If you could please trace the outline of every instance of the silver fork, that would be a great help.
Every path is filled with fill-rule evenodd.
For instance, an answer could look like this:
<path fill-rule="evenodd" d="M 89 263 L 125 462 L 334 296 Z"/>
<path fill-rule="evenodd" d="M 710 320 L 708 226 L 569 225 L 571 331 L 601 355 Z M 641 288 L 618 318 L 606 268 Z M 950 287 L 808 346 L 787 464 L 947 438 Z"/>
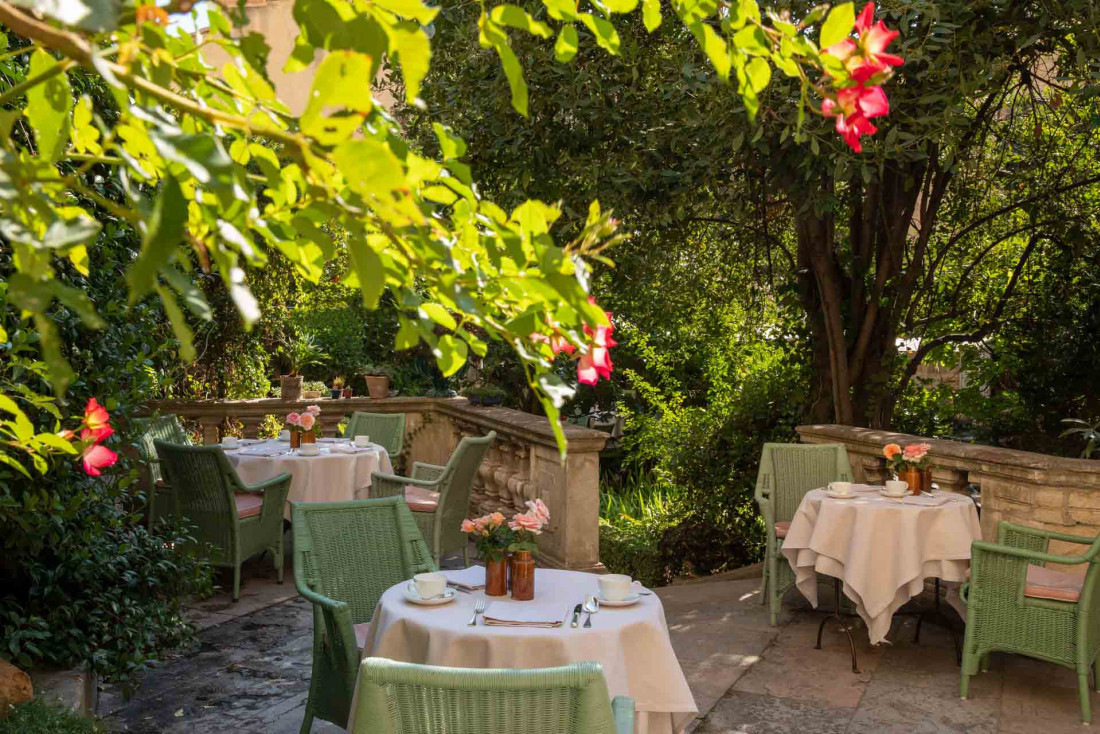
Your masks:
<path fill-rule="evenodd" d="M 476 626 L 477 622 L 477 616 L 485 611 L 486 605 L 485 599 L 483 597 L 477 599 L 474 606 L 473 614 L 468 623 L 466 624 L 469 626 Z"/>

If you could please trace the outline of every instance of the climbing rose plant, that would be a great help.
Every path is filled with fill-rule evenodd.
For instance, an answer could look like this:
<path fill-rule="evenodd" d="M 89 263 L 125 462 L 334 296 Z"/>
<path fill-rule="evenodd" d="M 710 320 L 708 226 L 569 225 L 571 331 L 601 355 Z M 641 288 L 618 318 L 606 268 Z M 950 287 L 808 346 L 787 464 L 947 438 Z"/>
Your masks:
<path fill-rule="evenodd" d="M 244 267 L 262 267 L 275 250 L 315 283 L 334 256 L 336 232 L 347 247 L 348 267 L 341 280 L 360 291 L 365 305 L 373 308 L 388 288 L 402 312 L 396 348 L 429 345 L 444 376 L 457 372 L 471 354 L 485 355 L 487 338 L 505 341 L 515 349 L 565 451 L 558 409 L 574 392 L 552 369 L 556 354 L 573 355 L 581 382 L 592 383 L 611 374 L 611 318 L 588 295 L 591 266 L 620 235 L 610 214 L 593 201 L 584 226 L 570 242 L 556 242 L 550 232 L 562 211 L 556 205 L 531 199 L 508 211 L 479 195 L 465 157 L 466 143 L 440 122 L 434 126 L 442 154 L 435 160 L 410 149 L 400 130 L 367 90 L 386 58 L 401 73 L 408 102 L 415 104 L 432 56 L 428 28 L 440 10 L 415 0 L 294 0 L 298 36 L 284 72 L 302 72 L 324 50 L 304 111 L 297 116 L 277 97 L 267 71 L 268 46 L 260 34 L 234 31 L 243 16 L 211 7 L 206 38 L 167 32 L 168 14 L 190 11 L 193 0 L 171 0 L 167 6 L 84 0 L 0 0 L 0 24 L 32 44 L 3 54 L 6 59 L 25 56 L 25 76 L 0 95 L 0 232 L 14 253 L 7 300 L 34 322 L 56 392 L 62 395 L 73 377 L 49 309 L 57 302 L 77 313 L 89 329 L 104 324 L 85 294 L 54 279 L 58 258 L 87 275 L 100 223 L 89 211 L 93 206 L 142 234 L 142 251 L 126 273 L 131 304 L 154 295 L 165 309 L 186 360 L 194 357 L 190 320 L 213 317 L 194 276 L 200 272 L 220 275 L 247 328 L 260 317 Z M 755 0 L 688 0 L 671 4 L 723 80 L 734 82 L 749 118 L 755 117 L 774 70 L 801 81 L 800 111 L 836 116 L 838 130 L 854 148 L 888 107 L 880 86 L 900 59 L 883 53 L 891 33 L 869 23 L 875 9 L 869 4 L 856 24 L 853 3 L 817 7 L 802 19 L 760 8 Z M 479 42 L 499 55 L 517 113 L 527 115 L 527 86 L 510 38 L 518 32 L 554 40 L 556 60 L 569 64 L 583 42 L 617 55 L 621 43 L 613 20 L 638 8 L 639 0 L 543 0 L 549 23 L 512 4 L 482 5 Z M 117 112 L 106 119 L 87 96 L 74 97 L 71 78 L 79 66 L 110 86 Z M 660 0 L 640 0 L 644 25 L 651 33 L 663 23 Z M 218 46 L 231 60 L 218 69 L 201 56 L 204 46 Z M 107 200 L 90 181 L 113 177 L 122 196 Z M 36 438 L 21 435 L 14 450 L 34 452 Z M 105 466 L 102 452 L 92 448 L 89 471 Z M 15 394 L 0 409 L 19 417 Z"/>
<path fill-rule="evenodd" d="M 0 394 L 0 409 L 11 415 L 12 419 L 0 419 L 0 438 L 10 453 L 0 453 L 0 462 L 14 468 L 25 476 L 31 477 L 30 471 L 14 456 L 22 455 L 30 458 L 32 467 L 40 474 L 45 474 L 49 466 L 46 457 L 53 455 L 71 455 L 82 461 L 85 472 L 91 476 L 101 476 L 101 470 L 114 464 L 118 458 L 115 452 L 103 445 L 104 441 L 114 433 L 108 411 L 93 397 L 87 403 L 82 421 L 76 430 L 60 428 L 60 420 L 56 431 L 39 433 L 21 408 L 8 396 Z M 60 415 L 52 405 L 55 415 Z"/>

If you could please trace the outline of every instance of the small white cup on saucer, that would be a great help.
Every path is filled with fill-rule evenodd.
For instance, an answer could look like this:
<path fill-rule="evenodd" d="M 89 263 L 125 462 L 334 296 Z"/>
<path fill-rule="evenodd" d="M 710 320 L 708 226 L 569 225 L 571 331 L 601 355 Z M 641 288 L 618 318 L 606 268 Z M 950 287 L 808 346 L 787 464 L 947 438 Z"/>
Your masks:
<path fill-rule="evenodd" d="M 239 447 L 239 441 L 237 437 L 230 436 L 226 436 L 221 439 L 221 446 L 225 449 L 235 449 Z"/>
<path fill-rule="evenodd" d="M 371 444 L 369 435 L 356 435 L 354 438 L 354 446 L 363 448 L 371 446 Z"/>
<path fill-rule="evenodd" d="M 278 436 L 278 440 L 282 442 L 290 442 L 290 430 L 282 430 Z"/>
<path fill-rule="evenodd" d="M 852 495 L 852 483 L 845 481 L 835 481 L 828 484 L 828 492 L 835 496 L 846 497 Z"/>
<path fill-rule="evenodd" d="M 903 496 L 909 492 L 909 487 L 907 481 L 895 480 L 889 480 L 885 482 L 885 487 L 883 494 L 889 496 L 898 497 Z"/>
<path fill-rule="evenodd" d="M 303 444 L 298 449 L 300 455 L 305 456 L 318 456 L 320 453 L 320 446 L 315 443 Z"/>
<path fill-rule="evenodd" d="M 602 599 L 610 601 L 620 601 L 626 599 L 633 591 L 633 580 L 629 575 L 619 574 L 605 574 L 598 577 L 600 596 Z"/>
<path fill-rule="evenodd" d="M 443 595 L 446 589 L 447 581 L 447 577 L 440 573 L 435 572 L 416 574 L 413 578 L 417 594 L 423 599 L 431 599 L 439 597 Z"/>

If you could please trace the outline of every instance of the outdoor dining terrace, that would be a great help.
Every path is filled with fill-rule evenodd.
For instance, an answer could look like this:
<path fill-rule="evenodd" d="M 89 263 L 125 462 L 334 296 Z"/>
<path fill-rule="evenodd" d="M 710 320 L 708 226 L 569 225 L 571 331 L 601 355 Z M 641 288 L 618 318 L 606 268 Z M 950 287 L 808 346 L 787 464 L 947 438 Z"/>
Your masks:
<path fill-rule="evenodd" d="M 1077 677 L 1072 669 L 1004 651 L 994 651 L 970 682 L 967 699 L 959 696 L 959 659 L 967 610 L 946 570 L 942 586 L 930 576 L 889 615 L 882 630 L 867 625 L 869 594 L 840 602 L 847 630 L 828 622 L 838 587 L 827 574 L 816 576 L 817 610 L 807 600 L 806 585 L 787 587 L 772 621 L 768 587 L 760 585 L 765 563 L 713 576 L 679 580 L 640 602 L 663 623 L 673 657 L 655 662 L 657 677 L 678 667 L 695 710 L 672 718 L 672 732 L 976 732 L 1075 731 L 1083 725 Z M 316 651 L 313 606 L 290 584 L 276 584 L 267 559 L 246 560 L 239 601 L 226 590 L 188 605 L 187 616 L 199 630 L 195 643 L 149 671 L 134 698 L 109 685 L 90 705 L 111 730 L 134 732 L 296 732 L 305 718 Z M 468 406 L 463 400 L 412 399 L 321 401 L 321 432 L 332 435 L 344 414 L 358 408 L 405 415 L 405 442 L 393 463 L 404 467 L 428 459 L 443 463 L 463 438 L 493 431 L 502 439 L 489 450 L 474 479 L 468 515 L 515 510 L 529 499 L 542 498 L 560 510 L 539 540 L 541 600 L 572 594 L 547 580 L 551 567 L 600 573 L 596 517 L 599 453 L 605 434 L 569 425 L 570 457 L 561 465 L 549 429 L 533 417 L 506 409 Z M 1100 477 L 1088 462 L 946 441 L 929 441 L 936 496 L 947 496 L 954 513 L 974 513 L 975 534 L 995 540 L 999 520 L 1080 536 L 1095 536 L 1093 494 Z M 255 439 L 266 416 L 307 407 L 275 400 L 161 403 L 155 409 L 177 414 L 211 444 L 234 432 Z M 844 455 L 853 485 L 878 484 L 886 477 L 881 447 L 889 443 L 913 443 L 919 437 L 841 426 L 801 426 L 802 443 Z M 621 630 L 624 610 L 608 607 L 593 614 L 592 630 L 554 629 L 554 635 L 594 635 L 586 640 L 619 639 L 609 647 L 632 646 Z M 458 589 L 452 616 L 464 618 L 484 589 Z M 408 601 L 385 598 L 374 612 L 374 625 L 385 613 L 404 615 Z M 652 706 L 629 665 L 626 687 L 645 708 Z M 289 531 L 282 566 L 290 579 L 298 560 Z M 1049 552 L 1082 554 L 1088 547 L 1053 541 Z M 309 731 L 342 731 L 340 726 L 315 718 Z M 888 511 L 935 513 L 946 508 L 935 504 Z M 462 559 L 453 555 L 443 560 L 443 568 L 462 568 Z M 665 730 L 636 720 L 633 732 Z M 879 564 L 890 566 L 890 548 L 880 548 Z M 388 644 L 372 624 L 375 648 Z M 623 683 L 617 679 L 608 687 L 621 694 Z M 420 656 L 413 646 L 397 657 Z M 893 534 L 893 545 L 905 545 L 905 537 Z M 601 647 L 583 643 L 595 658 Z M 417 624 L 414 618 L 401 618 L 397 625 Z"/>

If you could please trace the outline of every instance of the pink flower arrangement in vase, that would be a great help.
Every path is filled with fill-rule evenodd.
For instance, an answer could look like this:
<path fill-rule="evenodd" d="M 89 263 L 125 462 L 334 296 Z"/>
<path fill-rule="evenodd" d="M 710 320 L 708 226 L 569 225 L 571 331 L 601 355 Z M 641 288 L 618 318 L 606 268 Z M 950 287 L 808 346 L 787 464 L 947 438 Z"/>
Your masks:
<path fill-rule="evenodd" d="M 539 551 L 535 537 L 540 534 L 550 518 L 549 510 L 540 499 L 526 502 L 529 511 L 515 514 L 507 524 L 503 513 L 495 512 L 478 518 L 462 520 L 461 531 L 474 535 L 479 557 L 486 562 L 486 594 L 490 596 L 501 596 L 507 593 L 508 553 L 513 554 L 512 565 L 513 586 L 512 593 L 514 599 L 525 600 L 533 598 L 534 582 L 534 563 L 532 555 Z"/>
<path fill-rule="evenodd" d="M 886 444 L 883 450 L 883 454 L 886 459 L 886 466 L 901 480 L 906 481 L 909 485 L 911 493 L 918 494 L 923 490 L 931 490 L 931 476 L 929 452 L 932 446 L 927 443 L 910 444 L 903 447 L 897 443 Z"/>
<path fill-rule="evenodd" d="M 286 417 L 286 424 L 290 426 L 291 448 L 297 448 L 302 442 L 311 443 L 315 441 L 316 437 L 315 429 L 319 429 L 320 425 L 318 417 L 322 410 L 316 405 L 309 405 L 303 413 L 291 412 Z"/>

